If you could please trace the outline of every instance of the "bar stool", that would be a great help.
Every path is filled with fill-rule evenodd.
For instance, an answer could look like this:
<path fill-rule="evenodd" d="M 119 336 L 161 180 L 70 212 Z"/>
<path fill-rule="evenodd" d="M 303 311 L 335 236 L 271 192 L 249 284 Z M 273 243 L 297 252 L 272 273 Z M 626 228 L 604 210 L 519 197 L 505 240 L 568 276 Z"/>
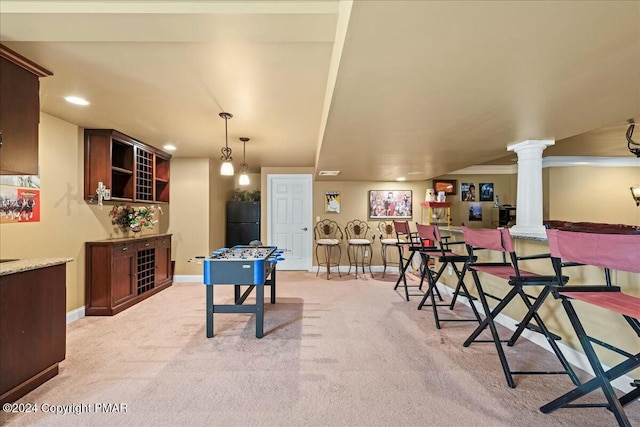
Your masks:
<path fill-rule="evenodd" d="M 345 228 L 347 236 L 348 247 L 347 250 L 349 262 L 350 264 L 348 274 L 350 274 L 351 266 L 355 266 L 355 276 L 357 279 L 358 271 L 358 263 L 361 264 L 363 275 L 365 271 L 364 266 L 368 265 L 371 275 L 374 276 L 371 270 L 372 248 L 371 246 L 372 242 L 368 237 L 370 231 L 370 227 L 366 222 L 356 219 L 347 223 Z M 371 238 L 374 239 L 375 235 Z"/>
<path fill-rule="evenodd" d="M 460 244 L 464 245 L 464 242 L 446 242 L 441 235 L 439 229 L 436 225 L 424 225 L 416 223 L 417 233 L 425 248 L 419 251 L 423 259 L 423 269 L 421 282 L 427 277 L 429 287 L 418 307 L 419 311 L 424 306 L 432 306 L 436 327 L 440 330 L 440 322 L 481 322 L 481 317 L 473 301 L 478 299 L 471 295 L 464 282 L 464 277 L 470 263 L 476 261 L 477 257 L 470 258 L 466 255 L 459 255 L 451 251 L 451 246 Z M 435 299 L 436 295 L 442 300 L 436 284 L 448 265 L 450 264 L 458 279 L 451 302 L 445 304 L 437 303 Z M 469 301 L 474 315 L 474 319 L 458 318 L 440 319 L 437 307 L 442 306 L 447 306 L 453 311 L 458 296 L 465 296 Z M 439 260 L 440 266 L 437 272 L 429 268 L 429 259 Z M 459 269 L 456 263 L 463 263 L 463 269 Z M 425 304 L 430 296 L 432 304 Z"/>
<path fill-rule="evenodd" d="M 396 247 L 398 242 L 395 229 L 393 225 L 393 221 L 385 222 L 387 221 L 380 221 L 378 224 L 378 230 L 380 234 L 381 250 L 381 256 L 383 263 L 383 273 L 382 278 L 384 278 L 386 271 L 387 266 L 391 265 L 400 267 L 400 262 L 392 262 L 388 260 L 387 253 L 389 247 Z"/>
<path fill-rule="evenodd" d="M 330 267 L 337 267 L 338 273 L 341 278 L 339 264 L 341 257 L 341 251 L 340 242 L 343 238 L 343 234 L 337 223 L 332 220 L 326 219 L 316 223 L 314 230 L 314 237 L 316 244 L 315 252 L 318 269 L 316 275 L 317 277 L 321 266 L 326 266 L 327 274 L 327 281 L 330 277 Z M 318 251 L 322 248 L 324 252 L 324 262 L 320 262 Z M 332 262 L 332 256 L 335 248 L 337 249 L 338 255 L 336 262 Z"/>
<path fill-rule="evenodd" d="M 640 273 L 640 235 L 610 234 L 565 231 L 548 229 L 547 234 L 555 271 L 557 276 L 562 277 L 562 267 L 568 265 L 589 265 L 601 267 L 605 270 L 605 285 L 567 286 L 555 288 L 553 292 L 554 297 L 559 298 L 574 329 L 596 378 L 581 384 L 576 384 L 576 388 L 541 407 L 541 412 L 549 413 L 559 408 L 605 407 L 613 413 L 619 426 L 628 427 L 632 426 L 623 408 L 640 397 L 640 380 L 636 379 L 631 382 L 634 389 L 618 398 L 610 382 L 632 371 L 640 366 L 640 353 L 632 354 L 612 344 L 588 335 L 573 305 L 576 300 L 578 305 L 588 304 L 620 314 L 640 339 L 640 297 L 622 293 L 620 287 L 611 285 L 610 270 Z M 594 349 L 593 343 L 616 353 L 624 358 L 621 362 L 605 371 Z M 572 402 L 600 388 L 608 403 L 576 404 Z"/>
<path fill-rule="evenodd" d="M 561 337 L 550 332 L 537 312 L 552 287 L 562 285 L 556 276 L 542 276 L 519 268 L 517 261 L 550 258 L 549 254 L 518 257 L 515 253 L 509 229 L 470 229 L 463 226 L 463 232 L 469 256 L 474 257 L 474 251 L 483 249 L 497 252 L 502 255 L 502 262 L 482 262 L 470 261 L 468 269 L 472 273 L 480 301 L 486 317 L 462 345 L 466 348 L 474 342 L 493 342 L 497 351 L 507 383 L 512 388 L 516 388 L 512 375 L 525 374 L 567 374 L 574 384 L 578 385 L 579 381 L 574 371 L 558 347 L 556 342 Z M 501 340 L 495 324 L 494 319 L 518 295 L 529 311 L 521 323 L 522 327 L 543 334 L 565 370 L 559 371 L 511 371 L 502 344 L 506 342 L 513 346 L 519 335 L 514 334 L 510 340 Z M 488 275 L 507 280 L 511 288 L 507 294 L 501 298 L 485 292 L 480 279 L 479 272 Z M 542 286 L 543 290 L 538 297 L 529 296 L 524 291 L 524 286 Z M 482 340 L 476 339 L 488 326 L 492 335 L 492 340 Z M 489 308 L 487 297 L 500 301 L 493 309 Z M 508 253 L 509 261 L 505 258 Z M 535 320 L 535 324 L 529 322 Z"/>

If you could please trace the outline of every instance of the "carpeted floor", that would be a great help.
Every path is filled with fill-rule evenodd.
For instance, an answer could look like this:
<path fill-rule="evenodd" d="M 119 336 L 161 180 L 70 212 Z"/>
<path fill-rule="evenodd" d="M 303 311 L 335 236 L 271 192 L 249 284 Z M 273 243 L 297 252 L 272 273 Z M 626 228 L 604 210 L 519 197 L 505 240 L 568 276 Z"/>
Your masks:
<path fill-rule="evenodd" d="M 605 409 L 562 409 L 543 415 L 537 408 L 572 388 L 568 376 L 516 376 L 517 389 L 507 387 L 493 344 L 476 344 L 464 349 L 461 344 L 474 327 L 472 323 L 447 322 L 437 331 L 430 310 L 417 311 L 418 297 L 407 303 L 393 288 L 397 274 L 366 276 L 355 281 L 353 275 L 329 280 L 304 272 L 278 272 L 278 302 L 265 308 L 265 338 L 256 340 L 254 315 L 222 314 L 215 316 L 215 338 L 205 338 L 205 293 L 203 284 L 178 284 L 113 317 L 86 317 L 68 325 L 67 354 L 59 375 L 20 400 L 39 404 L 39 413 L 0 415 L 0 425 L 18 426 L 414 426 L 615 426 L 614 416 Z M 559 366 L 554 355 L 523 339 L 506 351 L 514 370 L 545 366 L 555 370 Z M 216 302 L 232 302 L 232 286 L 216 287 Z M 640 425 L 640 405 L 634 403 L 626 409 L 634 424 Z M 99 404 L 126 404 L 126 412 L 99 411 Z M 43 411 L 47 404 L 73 410 L 83 413 L 57 414 Z M 455 314 L 469 317 L 471 309 L 459 304 Z M 588 396 L 590 401 L 602 401 L 600 392 Z"/>

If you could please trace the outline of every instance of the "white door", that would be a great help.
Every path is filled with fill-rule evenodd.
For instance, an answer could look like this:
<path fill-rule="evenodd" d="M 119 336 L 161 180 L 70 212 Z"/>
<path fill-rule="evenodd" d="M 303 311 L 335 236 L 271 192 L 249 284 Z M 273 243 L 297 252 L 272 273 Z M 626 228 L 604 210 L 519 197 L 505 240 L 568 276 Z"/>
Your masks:
<path fill-rule="evenodd" d="M 285 260 L 278 263 L 278 270 L 310 270 L 312 265 L 312 247 L 313 235 L 312 212 L 312 175 L 305 174 L 277 175 L 267 175 L 268 193 L 268 214 L 267 233 L 270 245 L 274 245 L 284 251 L 283 256 Z"/>

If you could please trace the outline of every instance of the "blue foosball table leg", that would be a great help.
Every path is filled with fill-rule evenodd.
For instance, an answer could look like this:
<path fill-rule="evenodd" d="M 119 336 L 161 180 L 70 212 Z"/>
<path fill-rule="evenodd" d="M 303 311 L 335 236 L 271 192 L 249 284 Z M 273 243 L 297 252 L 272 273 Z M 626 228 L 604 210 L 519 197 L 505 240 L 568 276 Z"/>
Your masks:
<path fill-rule="evenodd" d="M 214 333 L 213 331 L 214 329 L 214 294 L 213 290 L 214 286 L 208 285 L 210 286 L 205 286 L 206 290 L 206 336 L 209 338 L 213 337 Z"/>
<path fill-rule="evenodd" d="M 264 285 L 260 285 L 255 287 L 256 291 L 256 338 L 262 338 L 264 330 L 263 328 L 264 318 Z"/>

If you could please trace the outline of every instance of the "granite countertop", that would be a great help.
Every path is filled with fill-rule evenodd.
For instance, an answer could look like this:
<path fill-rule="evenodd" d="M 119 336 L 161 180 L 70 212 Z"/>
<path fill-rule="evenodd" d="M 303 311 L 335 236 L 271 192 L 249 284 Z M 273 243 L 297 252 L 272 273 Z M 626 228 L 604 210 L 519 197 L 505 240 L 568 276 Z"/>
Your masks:
<path fill-rule="evenodd" d="M 50 258 L 38 258 L 24 259 L 12 261 L 8 261 L 0 263 L 0 276 L 12 274 L 42 268 L 63 264 L 73 261 L 73 258 L 61 257 L 52 257 Z"/>
<path fill-rule="evenodd" d="M 522 233 L 514 233 L 510 231 L 511 235 L 514 239 L 519 239 L 536 241 L 541 242 L 547 242 L 546 236 L 542 236 L 538 235 Z M 448 231 L 454 233 L 462 233 L 462 227 L 458 226 L 450 226 L 446 227 L 440 227 L 440 231 Z"/>

